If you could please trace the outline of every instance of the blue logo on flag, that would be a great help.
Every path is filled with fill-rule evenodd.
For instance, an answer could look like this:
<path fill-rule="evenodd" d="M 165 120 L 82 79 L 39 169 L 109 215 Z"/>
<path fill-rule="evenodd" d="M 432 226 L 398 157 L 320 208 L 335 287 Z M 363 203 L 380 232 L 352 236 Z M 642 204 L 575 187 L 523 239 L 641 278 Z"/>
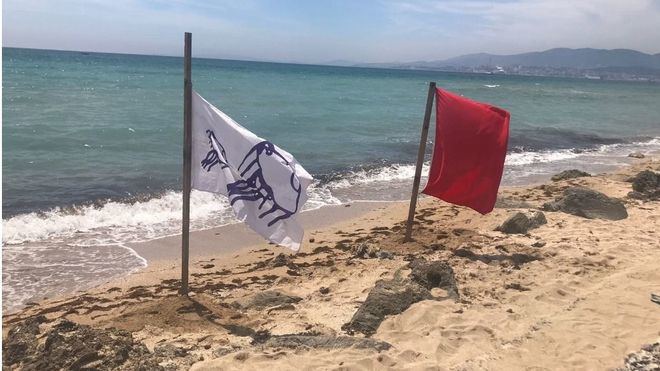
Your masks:
<path fill-rule="evenodd" d="M 237 169 L 241 179 L 227 185 L 228 196 L 232 205 L 238 201 L 258 202 L 258 210 L 267 209 L 258 216 L 259 220 L 266 218 L 268 227 L 281 220 L 289 218 L 298 211 L 299 203 L 302 190 L 299 180 L 292 165 L 277 149 L 270 141 L 262 141 L 251 148 Z M 228 167 L 225 150 L 211 130 L 207 130 L 211 148 L 205 159 L 201 161 L 201 166 L 209 172 L 215 164 L 221 164 L 221 170 Z M 288 181 L 285 188 L 279 187 L 276 192 L 271 186 L 273 179 L 268 179 L 267 173 L 263 171 L 262 162 L 273 158 L 282 165 L 281 171 L 285 171 L 291 174 L 284 174 Z M 217 152 L 216 148 L 220 149 L 221 153 Z"/>
<path fill-rule="evenodd" d="M 209 172 L 213 166 L 220 164 L 222 169 L 229 167 L 226 161 L 226 153 L 224 147 L 220 143 L 215 136 L 214 132 L 210 130 L 205 130 L 208 137 L 211 150 L 207 154 L 205 158 L 201 162 L 202 167 Z M 217 147 L 220 151 L 220 154 L 216 149 Z"/>

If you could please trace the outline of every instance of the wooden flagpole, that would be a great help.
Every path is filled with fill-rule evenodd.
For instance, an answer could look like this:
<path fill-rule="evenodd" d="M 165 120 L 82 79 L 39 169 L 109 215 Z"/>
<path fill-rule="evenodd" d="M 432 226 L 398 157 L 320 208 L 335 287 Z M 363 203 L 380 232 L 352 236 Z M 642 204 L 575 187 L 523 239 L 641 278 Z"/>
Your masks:
<path fill-rule="evenodd" d="M 190 213 L 191 173 L 192 128 L 192 92 L 191 69 L 191 49 L 192 37 L 191 33 L 186 32 L 184 38 L 184 115 L 183 122 L 184 126 L 183 155 L 183 171 L 182 178 L 183 182 L 182 186 L 183 192 L 182 233 L 182 255 L 181 278 L 181 283 L 180 294 L 187 295 L 189 291 L 188 283 L 189 273 L 189 235 Z"/>
<path fill-rule="evenodd" d="M 408 217 L 406 227 L 404 242 L 411 242 L 412 228 L 418 195 L 422 169 L 429 127 L 431 113 L 435 96 L 436 86 L 436 82 L 430 82 L 427 99 L 426 107 L 418 152 L 416 167 L 410 204 Z"/>

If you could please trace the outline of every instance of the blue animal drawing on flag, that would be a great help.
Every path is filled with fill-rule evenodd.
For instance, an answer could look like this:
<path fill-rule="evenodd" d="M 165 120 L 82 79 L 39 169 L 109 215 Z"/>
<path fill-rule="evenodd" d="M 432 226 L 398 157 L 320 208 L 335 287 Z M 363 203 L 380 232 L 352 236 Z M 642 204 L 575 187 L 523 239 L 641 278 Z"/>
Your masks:
<path fill-rule="evenodd" d="M 257 217 L 261 219 L 266 218 L 269 227 L 281 220 L 289 218 L 298 211 L 302 188 L 292 163 L 283 156 L 270 141 L 262 141 L 252 147 L 236 170 L 240 174 L 240 179 L 227 185 L 228 197 L 232 206 L 238 201 L 258 202 L 258 210 L 266 209 Z M 221 169 L 229 167 L 226 160 L 226 152 L 211 130 L 206 130 L 212 148 L 201 162 L 201 167 L 210 172 L 214 165 L 221 164 Z M 271 185 L 277 179 L 269 179 L 274 175 L 264 171 L 263 160 L 275 160 L 284 166 L 286 179 L 289 187 L 275 192 Z"/>
<path fill-rule="evenodd" d="M 211 130 L 205 130 L 209 140 L 210 150 L 205 157 L 201 162 L 202 167 L 209 172 L 213 166 L 220 164 L 221 169 L 229 167 L 226 161 L 226 153 L 224 148 L 221 143 L 217 139 L 213 131 Z M 220 152 L 219 154 L 218 149 Z"/>

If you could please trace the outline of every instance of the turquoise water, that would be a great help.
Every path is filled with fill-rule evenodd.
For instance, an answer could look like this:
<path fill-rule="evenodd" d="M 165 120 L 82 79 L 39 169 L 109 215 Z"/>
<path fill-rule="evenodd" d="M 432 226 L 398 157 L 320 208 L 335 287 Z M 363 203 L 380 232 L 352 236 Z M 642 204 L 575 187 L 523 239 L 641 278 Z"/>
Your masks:
<path fill-rule="evenodd" d="M 182 60 L 178 58 L 3 48 L 3 228 L 5 293 L 17 303 L 29 299 L 37 291 L 29 279 L 48 276 L 55 282 L 97 274 L 119 274 L 115 263 L 103 265 L 89 247 L 110 246 L 116 260 L 133 270 L 145 262 L 121 248 L 122 244 L 177 233 L 179 220 L 182 125 Z M 504 181 L 508 184 L 525 184 L 570 165 L 597 172 L 626 163 L 624 155 L 633 150 L 653 150 L 660 147 L 660 85 L 601 81 L 299 65 L 203 59 L 193 59 L 193 84 L 196 91 L 247 128 L 291 152 L 316 179 L 307 208 L 362 199 L 403 199 L 408 194 L 429 80 L 437 82 L 439 86 L 508 109 L 512 115 L 510 148 Z M 193 228 L 203 228 L 233 222 L 224 199 L 196 192 L 193 196 Z M 56 272 L 45 267 L 70 267 Z"/>
<path fill-rule="evenodd" d="M 503 107 L 512 113 L 512 147 L 533 150 L 568 148 L 592 148 L 597 145 L 642 139 L 660 135 L 660 86 L 647 84 L 498 76 L 295 65 L 203 59 L 194 61 L 194 89 L 245 126 L 294 153 L 314 175 L 340 173 L 355 167 L 410 163 L 414 160 L 428 81 L 434 80 L 444 88 Z M 3 216 L 105 199 L 150 194 L 179 187 L 181 154 L 182 70 L 180 58 L 45 51 L 5 48 L 3 58 L 3 151 L 4 173 Z"/>

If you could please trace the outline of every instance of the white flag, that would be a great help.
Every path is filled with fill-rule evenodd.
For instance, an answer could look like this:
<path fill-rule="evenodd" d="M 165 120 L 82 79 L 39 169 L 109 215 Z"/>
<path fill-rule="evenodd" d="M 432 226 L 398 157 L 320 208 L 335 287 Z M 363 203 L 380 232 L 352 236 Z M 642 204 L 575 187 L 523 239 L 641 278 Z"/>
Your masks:
<path fill-rule="evenodd" d="M 295 159 L 292 155 L 268 141 L 257 136 L 240 125 L 227 115 L 193 92 L 192 103 L 192 188 L 203 191 L 219 193 L 226 195 L 238 219 L 245 222 L 255 231 L 268 240 L 297 251 L 302 240 L 303 230 L 296 220 L 296 216 L 307 199 L 306 190 L 312 180 L 311 176 Z"/>

